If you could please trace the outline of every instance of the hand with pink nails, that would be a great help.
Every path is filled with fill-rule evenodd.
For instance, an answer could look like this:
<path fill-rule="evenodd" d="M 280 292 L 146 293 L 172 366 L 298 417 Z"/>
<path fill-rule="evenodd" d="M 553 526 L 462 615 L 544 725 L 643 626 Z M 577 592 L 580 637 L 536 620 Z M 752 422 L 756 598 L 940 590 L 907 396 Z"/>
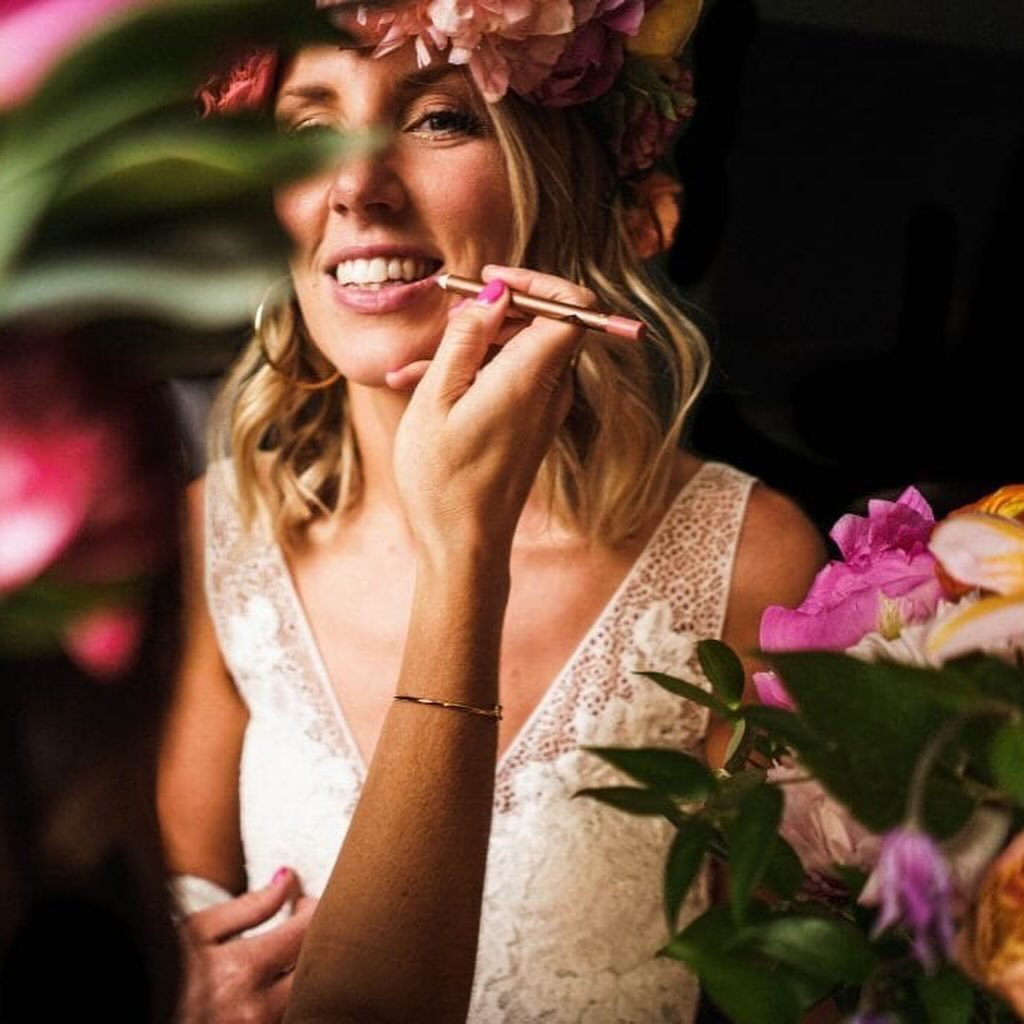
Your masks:
<path fill-rule="evenodd" d="M 455 305 L 434 360 L 414 371 L 423 374 L 403 418 L 395 442 L 394 473 L 410 525 L 422 544 L 455 542 L 464 550 L 490 549 L 496 559 L 506 558 L 513 533 L 541 463 L 572 402 L 571 361 L 584 332 L 576 326 L 540 317 L 521 324 L 507 325 L 508 289 L 583 306 L 596 304 L 592 292 L 555 276 L 524 269 L 489 266 L 482 273 L 487 286 L 474 300 Z"/>
<path fill-rule="evenodd" d="M 316 901 L 300 895 L 295 873 L 282 867 L 268 885 L 187 916 L 179 928 L 186 959 L 185 986 L 177 1024 L 241 1024 L 275 1024 L 282 1018 L 291 993 L 294 968 Z M 289 914 L 281 922 L 252 935 L 243 934 L 269 922 L 285 908 Z"/>

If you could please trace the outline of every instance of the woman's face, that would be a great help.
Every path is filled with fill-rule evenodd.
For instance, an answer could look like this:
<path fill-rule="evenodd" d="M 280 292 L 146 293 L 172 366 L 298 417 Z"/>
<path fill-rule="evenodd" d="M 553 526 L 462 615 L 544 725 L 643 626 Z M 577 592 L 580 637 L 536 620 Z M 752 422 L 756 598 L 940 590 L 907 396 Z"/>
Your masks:
<path fill-rule="evenodd" d="M 484 264 L 507 260 L 512 240 L 511 196 L 503 154 L 490 126 L 485 106 L 464 71 L 438 61 L 420 70 L 410 45 L 380 59 L 359 51 L 322 46 L 302 51 L 286 71 L 276 102 L 276 116 L 284 131 L 382 128 L 394 134 L 386 148 L 279 190 L 276 211 L 293 244 L 291 267 L 296 294 L 310 335 L 321 350 L 350 382 L 382 386 L 387 371 L 434 354 L 453 298 L 431 280 L 440 269 L 475 278 Z"/>

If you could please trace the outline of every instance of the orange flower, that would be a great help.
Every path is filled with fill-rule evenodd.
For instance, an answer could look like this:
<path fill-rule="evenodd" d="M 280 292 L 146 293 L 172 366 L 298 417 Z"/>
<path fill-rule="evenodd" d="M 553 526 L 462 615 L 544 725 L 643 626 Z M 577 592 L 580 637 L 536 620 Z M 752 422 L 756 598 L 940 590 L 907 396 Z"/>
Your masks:
<path fill-rule="evenodd" d="M 1021 832 L 990 866 L 979 888 L 976 901 L 960 940 L 964 968 L 982 983 L 1008 1001 L 1018 1015 L 1024 1016 L 1024 832 Z"/>
<path fill-rule="evenodd" d="M 1015 520 L 1024 523 L 1024 484 L 1008 484 L 975 502 L 963 506 L 952 511 L 949 516 L 974 513 L 986 513 Z M 961 597 L 975 588 L 971 585 L 954 578 L 939 562 L 937 566 L 937 575 L 946 593 L 952 597 Z"/>
<path fill-rule="evenodd" d="M 635 184 L 636 202 L 626 208 L 626 229 L 634 254 L 641 259 L 649 259 L 672 246 L 681 216 L 679 201 L 683 188 L 680 181 L 665 171 L 657 170 Z"/>
<path fill-rule="evenodd" d="M 962 507 L 954 511 L 953 515 L 969 512 L 981 512 L 1024 521 L 1024 484 L 1009 484 L 1001 487 L 994 492 L 976 502 Z"/>

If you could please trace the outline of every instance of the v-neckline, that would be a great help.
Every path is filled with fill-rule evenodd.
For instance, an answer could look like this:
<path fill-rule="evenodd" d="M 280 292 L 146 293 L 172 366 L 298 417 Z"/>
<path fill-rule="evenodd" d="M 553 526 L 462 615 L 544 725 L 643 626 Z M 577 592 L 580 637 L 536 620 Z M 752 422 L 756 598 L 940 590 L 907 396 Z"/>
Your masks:
<path fill-rule="evenodd" d="M 512 754 L 524 741 L 541 715 L 563 684 L 583 652 L 632 584 L 640 568 L 649 558 L 681 501 L 710 463 L 704 462 L 681 486 L 644 545 L 605 604 L 585 632 L 558 672 L 542 692 L 536 704 L 497 760 L 496 774 L 500 777 Z M 270 544 L 297 629 L 298 640 L 310 658 L 322 694 L 333 713 L 334 722 L 351 750 L 361 783 L 365 780 L 369 766 L 357 741 L 329 675 L 323 654 L 298 591 L 297 585 L 281 545 L 275 538 Z"/>

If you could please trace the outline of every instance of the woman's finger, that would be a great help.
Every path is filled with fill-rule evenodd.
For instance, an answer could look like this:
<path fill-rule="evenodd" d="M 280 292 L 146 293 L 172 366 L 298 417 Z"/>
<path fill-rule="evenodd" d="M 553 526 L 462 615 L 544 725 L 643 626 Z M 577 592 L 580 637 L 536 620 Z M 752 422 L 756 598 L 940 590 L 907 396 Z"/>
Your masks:
<path fill-rule="evenodd" d="M 470 302 L 453 308 L 449 317 L 449 322 L 425 379 L 433 381 L 437 393 L 445 404 L 450 405 L 459 399 L 472 384 L 483 363 L 490 345 L 500 332 L 508 306 L 508 288 L 503 282 L 494 281 Z"/>
<path fill-rule="evenodd" d="M 484 281 L 502 280 L 514 291 L 535 297 L 544 298 L 587 308 L 596 308 L 598 304 L 596 294 L 589 289 L 553 275 L 529 269 L 490 264 L 483 268 L 481 276 Z"/>
<path fill-rule="evenodd" d="M 192 936 L 201 941 L 220 942 L 260 924 L 274 916 L 288 900 L 294 898 L 298 893 L 295 875 L 290 869 L 282 868 L 275 875 L 271 882 L 263 888 L 245 893 L 228 901 L 190 915 L 185 920 L 185 926 Z"/>

